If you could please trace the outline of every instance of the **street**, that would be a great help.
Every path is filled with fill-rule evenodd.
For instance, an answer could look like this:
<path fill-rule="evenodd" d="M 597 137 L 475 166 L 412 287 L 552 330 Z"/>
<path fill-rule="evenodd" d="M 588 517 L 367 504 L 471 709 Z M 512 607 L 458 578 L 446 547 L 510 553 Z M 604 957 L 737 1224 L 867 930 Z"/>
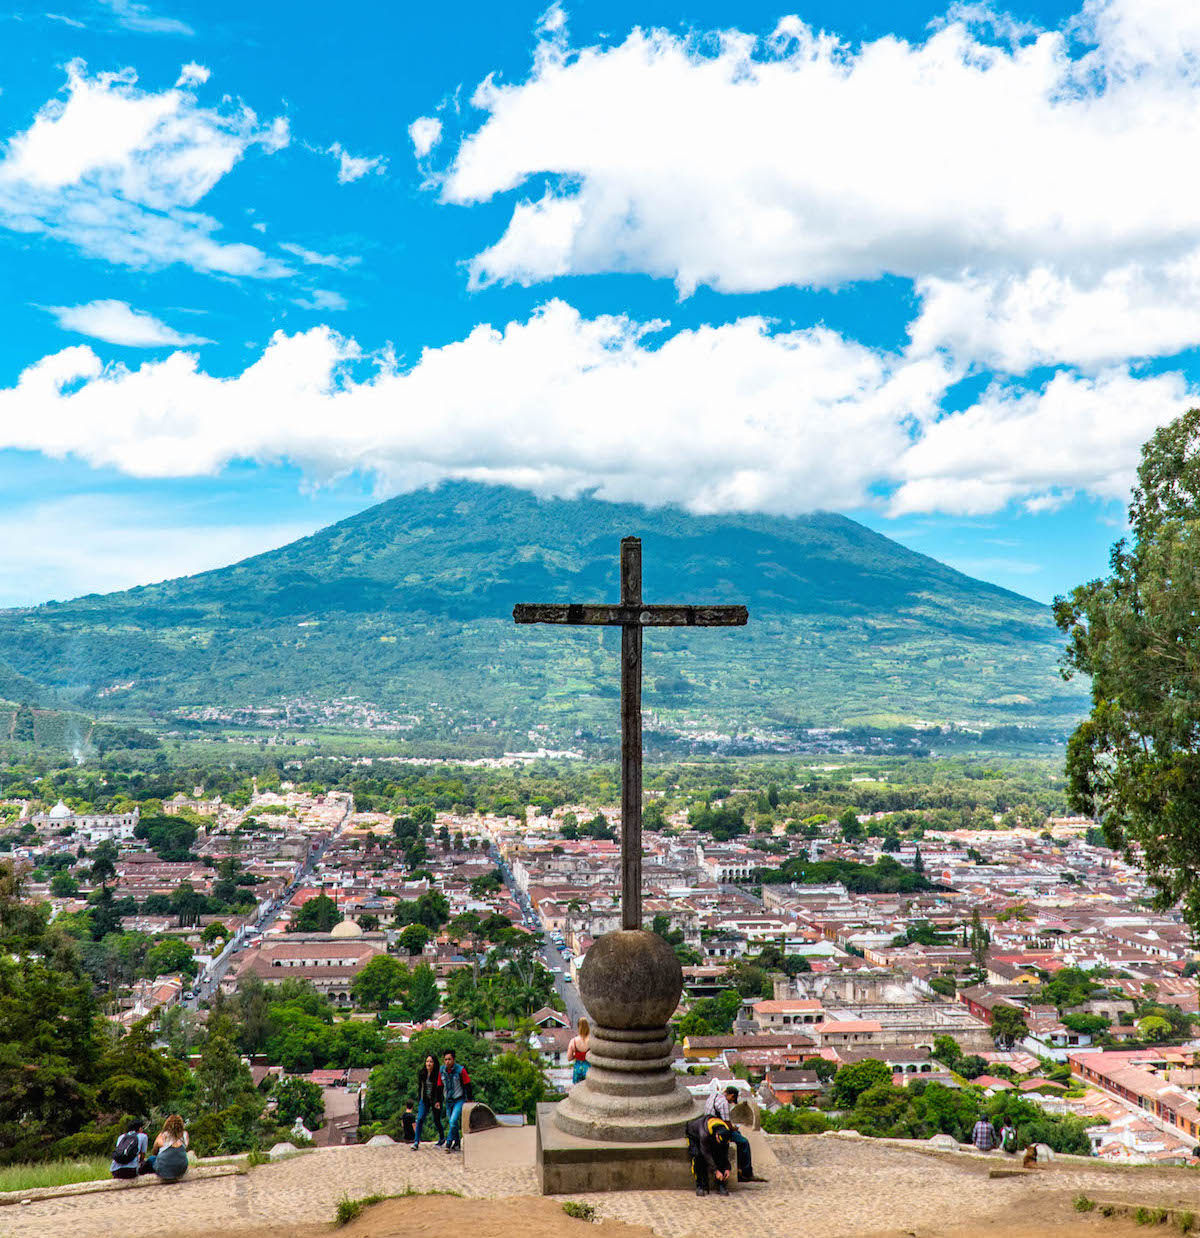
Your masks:
<path fill-rule="evenodd" d="M 310 851 L 304 863 L 288 886 L 277 898 L 271 901 L 247 931 L 266 932 L 280 916 L 294 892 L 324 856 L 325 852 L 332 841 L 340 832 L 353 807 L 353 800 L 348 798 L 345 812 L 330 834 L 317 849 Z M 181 1003 L 194 1011 L 202 1002 L 209 1001 L 236 956 L 244 946 L 245 942 L 231 941 L 194 986 L 194 997 Z"/>
<path fill-rule="evenodd" d="M 555 988 L 564 1003 L 567 1015 L 573 1028 L 586 1012 L 573 982 L 564 978 L 570 975 L 569 966 L 562 953 L 548 935 L 543 932 L 536 912 L 527 897 L 518 887 L 511 871 L 494 848 L 489 847 L 489 856 L 500 872 L 512 896 L 522 911 L 526 925 L 531 931 L 542 934 L 541 954 L 543 961 L 554 977 Z"/>

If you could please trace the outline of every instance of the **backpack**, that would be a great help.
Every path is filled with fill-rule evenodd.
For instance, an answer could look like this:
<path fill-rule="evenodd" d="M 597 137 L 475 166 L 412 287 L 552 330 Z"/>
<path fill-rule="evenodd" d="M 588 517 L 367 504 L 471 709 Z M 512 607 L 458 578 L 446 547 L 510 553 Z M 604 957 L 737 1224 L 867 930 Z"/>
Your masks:
<path fill-rule="evenodd" d="M 1011 1153 L 1017 1151 L 1017 1134 L 1015 1129 L 1010 1126 L 1006 1126 L 1002 1133 L 1002 1141 L 1003 1151 Z"/>
<path fill-rule="evenodd" d="M 117 1140 L 114 1157 L 114 1161 L 121 1166 L 129 1165 L 136 1159 L 139 1149 L 139 1141 L 137 1133 L 130 1131 L 122 1134 Z"/>

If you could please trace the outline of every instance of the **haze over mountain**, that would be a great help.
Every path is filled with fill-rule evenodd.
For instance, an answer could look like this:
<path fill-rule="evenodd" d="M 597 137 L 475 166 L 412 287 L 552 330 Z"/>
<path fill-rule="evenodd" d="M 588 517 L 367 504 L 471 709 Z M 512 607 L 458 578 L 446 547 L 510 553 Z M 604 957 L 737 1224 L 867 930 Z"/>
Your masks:
<path fill-rule="evenodd" d="M 0 612 L 0 694 L 102 713 L 152 714 L 166 720 L 192 707 L 286 707 L 293 720 L 323 716 L 328 703 L 353 697 L 376 706 L 417 735 L 497 734 L 510 741 L 541 725 L 538 737 L 556 744 L 583 732 L 613 734 L 618 677 L 615 630 L 515 627 L 510 612 L 515 601 L 616 600 L 618 539 L 632 533 L 643 537 L 647 601 L 745 602 L 752 618 L 747 629 L 648 633 L 646 705 L 654 728 L 672 732 L 792 732 L 802 727 L 932 721 L 994 726 L 1017 723 L 1061 731 L 1082 706 L 1082 692 L 1056 675 L 1059 641 L 1046 606 L 948 568 L 843 517 L 694 516 L 673 508 L 650 510 L 587 498 L 545 501 L 511 488 L 453 483 L 389 500 L 306 538 L 223 569 L 108 595 Z"/>

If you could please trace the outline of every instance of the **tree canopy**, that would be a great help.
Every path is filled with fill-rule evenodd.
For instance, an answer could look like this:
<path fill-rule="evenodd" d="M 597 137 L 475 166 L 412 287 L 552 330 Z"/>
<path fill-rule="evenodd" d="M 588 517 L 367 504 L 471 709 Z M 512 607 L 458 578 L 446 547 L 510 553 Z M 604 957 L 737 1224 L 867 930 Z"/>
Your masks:
<path fill-rule="evenodd" d="M 1200 410 L 1193 409 L 1160 430 L 1145 444 L 1129 511 L 1130 535 L 1112 546 L 1109 576 L 1082 584 L 1054 603 L 1056 621 L 1069 638 L 1062 669 L 1066 678 L 1079 672 L 1091 678 L 1091 712 L 1073 732 L 1068 745 L 1067 768 L 1072 804 L 1077 810 L 1100 818 L 1110 844 L 1143 867 L 1165 906 L 1179 903 L 1190 926 L 1200 928 L 1200 695 L 1195 689 L 1200 677 Z"/>

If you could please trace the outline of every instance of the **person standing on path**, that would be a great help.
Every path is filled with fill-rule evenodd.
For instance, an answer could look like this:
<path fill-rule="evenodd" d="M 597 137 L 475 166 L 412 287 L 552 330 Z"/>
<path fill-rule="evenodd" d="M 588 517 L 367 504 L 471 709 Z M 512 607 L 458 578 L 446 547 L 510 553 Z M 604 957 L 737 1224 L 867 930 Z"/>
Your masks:
<path fill-rule="evenodd" d="M 437 1146 L 444 1146 L 446 1135 L 442 1119 L 443 1095 L 441 1074 L 434 1054 L 427 1054 L 417 1079 L 418 1105 L 415 1126 L 415 1135 L 412 1145 L 413 1150 L 418 1150 L 426 1118 L 431 1115 L 438 1135 Z"/>
<path fill-rule="evenodd" d="M 978 1151 L 989 1152 L 996 1147 L 996 1136 L 992 1123 L 985 1117 L 981 1117 L 976 1123 L 973 1129 L 972 1142 Z"/>
<path fill-rule="evenodd" d="M 164 1182 L 176 1182 L 186 1174 L 189 1164 L 188 1153 L 188 1137 L 182 1118 L 177 1114 L 172 1114 L 167 1119 L 153 1146 L 152 1155 L 148 1160 L 155 1174 Z"/>
<path fill-rule="evenodd" d="M 472 1098 L 470 1077 L 464 1066 L 456 1062 L 456 1053 L 448 1049 L 444 1054 L 441 1075 L 444 1102 L 448 1117 L 446 1148 L 448 1153 L 461 1149 L 461 1117 L 464 1103 Z"/>
<path fill-rule="evenodd" d="M 572 1084 L 578 1084 L 586 1077 L 589 1069 L 588 1056 L 590 1041 L 590 1025 L 587 1017 L 579 1017 L 576 1035 L 572 1037 L 567 1048 L 567 1061 L 572 1064 Z"/>

